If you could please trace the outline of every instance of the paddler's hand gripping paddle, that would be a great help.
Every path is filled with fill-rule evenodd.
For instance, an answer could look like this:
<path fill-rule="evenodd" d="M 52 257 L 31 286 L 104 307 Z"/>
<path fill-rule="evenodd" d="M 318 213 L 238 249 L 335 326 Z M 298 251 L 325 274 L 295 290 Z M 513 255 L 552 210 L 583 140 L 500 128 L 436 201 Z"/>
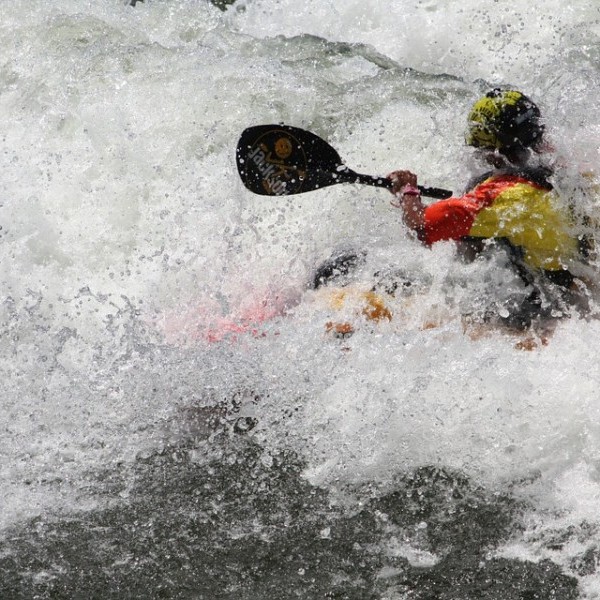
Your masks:
<path fill-rule="evenodd" d="M 283 196 L 304 193 L 340 183 L 357 183 L 392 189 L 392 182 L 389 178 L 371 176 L 357 173 L 345 166 L 336 150 L 318 136 L 306 130 L 286 125 L 258 125 L 244 130 L 238 143 L 236 153 L 236 160 L 239 173 L 245 187 L 256 194 L 272 196 Z M 452 192 L 444 189 L 418 186 L 422 195 L 433 198 L 442 199 L 452 196 Z"/>

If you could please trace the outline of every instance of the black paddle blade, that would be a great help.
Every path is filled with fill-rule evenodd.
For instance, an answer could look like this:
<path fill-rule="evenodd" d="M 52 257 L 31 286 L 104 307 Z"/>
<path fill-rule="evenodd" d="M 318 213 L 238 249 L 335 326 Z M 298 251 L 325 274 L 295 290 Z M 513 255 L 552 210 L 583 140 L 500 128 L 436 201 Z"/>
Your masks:
<path fill-rule="evenodd" d="M 274 124 L 250 127 L 243 132 L 237 146 L 236 159 L 238 170 L 243 183 L 251 191 L 257 194 L 275 196 L 298 194 L 340 183 L 339 173 L 345 170 L 339 155 L 329 144 L 311 132 L 291 126 Z"/>

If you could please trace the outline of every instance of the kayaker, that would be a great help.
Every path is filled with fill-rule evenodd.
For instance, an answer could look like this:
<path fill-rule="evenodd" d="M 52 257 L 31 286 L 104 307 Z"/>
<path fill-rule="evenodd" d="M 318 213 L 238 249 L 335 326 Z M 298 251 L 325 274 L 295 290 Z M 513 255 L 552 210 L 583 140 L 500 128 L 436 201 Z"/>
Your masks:
<path fill-rule="evenodd" d="M 424 205 L 417 187 L 417 176 L 408 170 L 396 170 L 388 176 L 394 181 L 392 205 L 401 209 L 404 222 L 426 246 L 445 240 L 457 240 L 462 256 L 474 258 L 490 247 L 504 248 L 510 261 L 529 293 L 519 305 L 511 307 L 509 314 L 495 315 L 496 320 L 521 331 L 548 319 L 567 315 L 584 284 L 572 274 L 571 266 L 587 252 L 585 238 L 577 236 L 567 207 L 562 206 L 550 180 L 553 171 L 539 161 L 545 146 L 544 133 L 545 127 L 537 105 L 519 91 L 494 89 L 474 104 L 468 116 L 466 143 L 476 148 L 491 168 L 470 182 L 464 195 Z"/>

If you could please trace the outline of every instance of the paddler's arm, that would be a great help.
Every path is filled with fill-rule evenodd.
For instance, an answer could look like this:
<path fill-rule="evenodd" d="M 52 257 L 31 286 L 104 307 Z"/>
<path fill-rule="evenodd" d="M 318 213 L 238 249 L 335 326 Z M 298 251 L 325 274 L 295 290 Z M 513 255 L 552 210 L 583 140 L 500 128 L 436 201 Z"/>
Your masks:
<path fill-rule="evenodd" d="M 401 209 L 403 214 L 403 221 L 408 227 L 416 232 L 419 239 L 428 245 L 445 240 L 458 240 L 468 235 L 475 218 L 481 207 L 481 200 L 477 196 L 477 192 L 467 194 L 459 198 L 451 198 L 439 201 L 427 206 L 423 204 L 416 183 L 417 179 L 415 175 L 409 171 L 396 171 L 387 176 L 393 183 L 392 192 L 396 198 L 392 201 L 392 205 Z"/>
<path fill-rule="evenodd" d="M 417 187 L 417 176 L 409 171 L 396 171 L 387 176 L 391 179 L 393 186 L 391 191 L 396 198 L 391 202 L 393 206 L 401 209 L 403 220 L 406 226 L 417 233 L 419 239 L 423 239 L 425 224 L 425 206 L 421 199 L 420 193 Z"/>

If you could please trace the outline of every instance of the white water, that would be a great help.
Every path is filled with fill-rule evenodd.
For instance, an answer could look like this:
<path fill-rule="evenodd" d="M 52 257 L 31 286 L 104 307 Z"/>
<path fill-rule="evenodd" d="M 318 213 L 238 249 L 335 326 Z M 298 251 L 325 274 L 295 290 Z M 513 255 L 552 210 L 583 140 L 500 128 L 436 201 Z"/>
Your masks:
<path fill-rule="evenodd" d="M 455 319 L 435 330 L 420 330 L 421 309 L 412 307 L 401 324 L 358 333 L 343 345 L 322 335 L 328 312 L 305 297 L 290 317 L 273 321 L 267 337 L 209 346 L 201 342 L 183 348 L 165 343 L 156 320 L 166 316 L 178 324 L 200 305 L 225 314 L 259 301 L 268 289 L 298 296 L 314 265 L 340 246 L 371 249 L 370 264 L 398 264 L 429 275 L 434 285 L 422 300 L 424 308 L 443 301 L 447 273 L 475 282 L 486 273 L 456 266 L 450 245 L 426 251 L 404 234 L 385 191 L 341 186 L 284 200 L 252 196 L 238 181 L 233 152 L 241 130 L 251 124 L 282 121 L 313 130 L 330 141 L 354 169 L 380 175 L 400 166 L 419 172 L 421 183 L 459 190 L 468 177 L 462 135 L 465 114 L 473 100 L 491 84 L 514 84 L 540 103 L 558 149 L 570 161 L 563 185 L 572 188 L 580 171 L 595 172 L 600 164 L 599 57 L 600 10 L 594 2 L 492 2 L 404 2 L 248 0 L 224 13 L 203 2 L 150 0 L 136 6 L 62 0 L 3 3 L 0 42 L 1 171 L 0 176 L 1 329 L 0 494 L 3 526 L 55 509 L 79 509 L 97 505 L 89 471 L 114 467 L 166 441 L 169 419 L 210 391 L 224 398 L 242 389 L 260 392 L 265 400 L 251 408 L 261 421 L 255 436 L 271 451 L 290 446 L 307 459 L 309 480 L 334 489 L 355 481 L 383 484 L 407 468 L 432 463 L 458 469 L 495 490 L 512 489 L 532 501 L 531 528 L 505 548 L 508 554 L 536 559 L 547 555 L 565 566 L 599 542 L 600 377 L 597 346 L 600 322 L 576 319 L 560 324 L 550 346 L 528 353 L 514 350 L 514 340 L 500 334 L 471 341 Z M 571 526 L 583 533 L 559 551 L 549 549 L 548 539 Z M 581 579 L 588 598 L 600 597 L 600 579 L 596 573 Z"/>

